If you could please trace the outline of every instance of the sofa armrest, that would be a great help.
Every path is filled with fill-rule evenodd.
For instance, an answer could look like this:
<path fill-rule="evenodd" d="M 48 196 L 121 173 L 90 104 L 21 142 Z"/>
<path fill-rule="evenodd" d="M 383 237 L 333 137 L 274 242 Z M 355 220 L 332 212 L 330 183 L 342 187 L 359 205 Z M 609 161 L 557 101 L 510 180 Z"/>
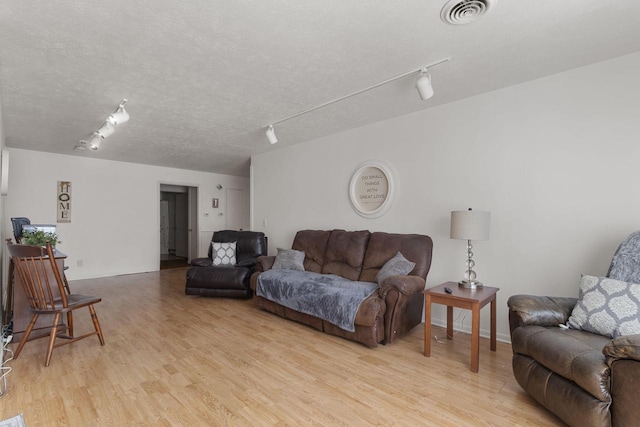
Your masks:
<path fill-rule="evenodd" d="M 628 335 L 615 338 L 603 348 L 603 353 L 607 358 L 607 362 L 610 366 L 613 361 L 621 359 L 630 359 L 640 361 L 640 334 L 636 334 L 634 335 Z"/>
<path fill-rule="evenodd" d="M 386 344 L 390 344 L 395 340 L 405 335 L 414 327 L 422 322 L 422 313 L 424 305 L 424 296 L 423 292 L 425 285 L 425 281 L 422 277 L 416 276 L 399 275 L 386 278 L 381 284 L 379 291 L 380 298 L 384 300 L 386 308 L 384 324 L 385 338 L 384 340 Z"/>
<path fill-rule="evenodd" d="M 275 261 L 275 256 L 260 256 L 256 258 L 256 266 L 255 271 L 258 272 L 263 272 L 271 269 Z"/>
<path fill-rule="evenodd" d="M 380 286 L 379 293 L 384 299 L 391 290 L 395 290 L 404 295 L 411 295 L 423 291 L 425 287 L 425 280 L 418 276 L 400 275 L 392 276 L 385 279 Z"/>
<path fill-rule="evenodd" d="M 640 415 L 640 407 L 637 403 L 637 392 L 640 381 L 640 340 L 640 334 L 622 336 L 615 338 L 605 345 L 602 351 L 606 358 L 606 362 L 610 368 L 611 416 L 611 425 L 636 425 Z"/>
<path fill-rule="evenodd" d="M 509 309 L 510 330 L 512 335 L 515 329 L 520 326 L 530 325 L 543 326 L 555 326 L 566 323 L 574 307 L 577 302 L 577 298 L 563 297 L 556 297 L 525 295 L 514 295 L 509 298 L 507 302 Z"/>

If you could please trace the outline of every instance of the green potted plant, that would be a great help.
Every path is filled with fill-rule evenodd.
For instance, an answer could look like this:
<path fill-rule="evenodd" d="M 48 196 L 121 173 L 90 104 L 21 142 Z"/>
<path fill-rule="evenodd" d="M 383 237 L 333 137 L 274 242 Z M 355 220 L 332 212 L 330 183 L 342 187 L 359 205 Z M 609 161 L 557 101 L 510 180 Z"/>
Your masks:
<path fill-rule="evenodd" d="M 24 231 L 22 236 L 21 243 L 31 245 L 46 246 L 46 242 L 50 242 L 53 247 L 55 247 L 57 243 L 62 243 L 58 239 L 58 235 L 54 232 L 47 232 L 40 230 L 35 230 L 33 231 Z"/>

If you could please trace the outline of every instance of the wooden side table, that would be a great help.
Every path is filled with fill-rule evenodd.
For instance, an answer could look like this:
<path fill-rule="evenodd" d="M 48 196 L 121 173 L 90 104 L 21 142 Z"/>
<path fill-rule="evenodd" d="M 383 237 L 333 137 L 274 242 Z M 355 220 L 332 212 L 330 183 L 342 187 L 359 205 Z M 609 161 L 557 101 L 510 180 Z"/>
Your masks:
<path fill-rule="evenodd" d="M 470 370 L 478 373 L 479 365 L 479 335 L 480 311 L 486 304 L 491 303 L 490 344 L 491 351 L 496 351 L 496 295 L 499 288 L 485 286 L 475 290 L 460 287 L 457 282 L 446 282 L 425 291 L 425 328 L 424 357 L 430 357 L 431 345 L 431 303 L 447 305 L 447 339 L 453 339 L 453 307 L 472 310 L 471 357 Z M 450 295 L 444 291 L 444 287 L 448 287 L 453 291 Z"/>

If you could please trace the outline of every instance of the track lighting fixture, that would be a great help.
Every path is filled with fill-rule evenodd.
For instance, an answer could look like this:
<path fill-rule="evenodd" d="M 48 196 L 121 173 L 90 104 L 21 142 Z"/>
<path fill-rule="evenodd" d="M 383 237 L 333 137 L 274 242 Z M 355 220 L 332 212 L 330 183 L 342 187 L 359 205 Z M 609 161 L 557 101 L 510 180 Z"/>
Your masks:
<path fill-rule="evenodd" d="M 107 122 L 115 126 L 124 123 L 128 121 L 130 117 L 129 113 L 124 109 L 124 104 L 126 101 L 126 99 L 121 102 L 116 111 L 107 118 Z"/>
<path fill-rule="evenodd" d="M 421 99 L 426 100 L 430 99 L 434 94 L 434 92 L 431 81 L 431 77 L 429 73 L 427 68 L 422 68 L 421 73 L 416 82 L 416 88 L 418 92 Z"/>
<path fill-rule="evenodd" d="M 417 72 L 421 72 L 416 82 L 416 88 L 422 100 L 428 100 L 435 94 L 431 82 L 431 77 L 427 70 L 437 65 L 441 64 L 450 60 L 450 58 L 443 59 L 418 69 L 415 69 L 366 88 L 336 99 L 332 100 L 311 108 L 304 110 L 292 115 L 270 123 L 262 127 L 267 128 L 266 135 L 270 144 L 274 144 L 278 142 L 274 129 L 274 125 L 294 118 L 310 112 L 327 106 L 373 89 Z"/>
<path fill-rule="evenodd" d="M 88 140 L 80 140 L 78 145 L 73 148 L 79 151 L 86 150 L 87 147 L 94 151 L 98 150 L 102 141 L 106 138 L 114 133 L 117 126 L 128 121 L 130 117 L 129 113 L 125 110 L 124 105 L 127 101 L 127 99 L 123 99 L 114 112 L 108 116 L 104 123 L 96 130 L 93 132 Z"/>
<path fill-rule="evenodd" d="M 88 143 L 90 149 L 95 151 L 99 149 L 101 143 L 104 138 L 100 134 L 100 133 L 96 131 L 89 140 Z"/>
<path fill-rule="evenodd" d="M 273 125 L 269 125 L 267 130 L 266 133 L 267 138 L 270 144 L 276 144 L 278 141 Z"/>
<path fill-rule="evenodd" d="M 115 132 L 115 126 L 108 121 L 107 120 L 97 131 L 97 132 L 102 138 L 106 138 L 111 135 Z"/>

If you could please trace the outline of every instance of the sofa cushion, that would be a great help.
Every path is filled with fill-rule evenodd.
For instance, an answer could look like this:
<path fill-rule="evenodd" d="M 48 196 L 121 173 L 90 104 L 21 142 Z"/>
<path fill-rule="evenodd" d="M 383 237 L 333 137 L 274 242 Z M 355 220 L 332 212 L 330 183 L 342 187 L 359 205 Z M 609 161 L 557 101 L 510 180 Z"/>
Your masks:
<path fill-rule="evenodd" d="M 557 327 L 524 326 L 516 328 L 512 336 L 512 345 L 514 353 L 525 355 L 530 357 L 559 375 L 577 384 L 596 398 L 604 402 L 610 400 L 610 371 L 602 351 L 605 345 L 610 342 L 609 338 L 588 332 L 570 329 L 564 329 Z"/>
<path fill-rule="evenodd" d="M 322 274 L 334 274 L 348 279 L 354 281 L 358 281 L 362 268 L 364 256 L 370 236 L 370 232 L 365 230 L 358 231 L 332 230 L 327 245 L 324 263 L 322 269 Z"/>
<path fill-rule="evenodd" d="M 432 247 L 432 241 L 430 237 L 425 235 L 411 234 L 396 234 L 380 232 L 375 232 L 371 234 L 368 244 L 359 281 L 374 281 L 380 269 L 384 266 L 387 261 L 393 257 L 400 251 L 406 259 L 417 264 L 409 274 L 418 276 L 425 279 L 431 265 Z"/>
<path fill-rule="evenodd" d="M 304 252 L 305 256 L 304 265 L 305 271 L 310 271 L 320 273 L 324 262 L 327 242 L 332 231 L 308 230 L 302 230 L 297 232 L 293 242 L 292 249 Z"/>
<path fill-rule="evenodd" d="M 323 319 L 347 331 L 354 332 L 356 315 L 362 302 L 377 291 L 379 285 L 368 282 L 355 282 L 340 276 L 301 271 L 272 269 L 259 275 L 256 290 L 256 295 L 278 303 L 294 310 Z"/>
<path fill-rule="evenodd" d="M 305 253 L 302 251 L 293 250 L 289 250 L 278 248 L 278 252 L 272 267 L 274 269 L 288 269 L 293 270 L 304 271 L 304 267 L 303 263 L 305 258 Z"/>
<path fill-rule="evenodd" d="M 616 337 L 622 335 L 640 334 L 640 285 L 607 278 L 590 276 L 583 276 L 580 283 L 579 299 L 567 323 L 569 327 L 611 337 Z"/>
<path fill-rule="evenodd" d="M 416 264 L 410 261 L 409 261 L 403 256 L 401 252 L 398 252 L 395 256 L 385 263 L 383 267 L 379 271 L 376 277 L 376 281 L 380 284 L 388 277 L 400 275 L 406 275 L 412 271 Z"/>
<path fill-rule="evenodd" d="M 236 242 L 226 243 L 216 242 L 212 242 L 213 266 L 232 266 L 236 264 Z"/>

